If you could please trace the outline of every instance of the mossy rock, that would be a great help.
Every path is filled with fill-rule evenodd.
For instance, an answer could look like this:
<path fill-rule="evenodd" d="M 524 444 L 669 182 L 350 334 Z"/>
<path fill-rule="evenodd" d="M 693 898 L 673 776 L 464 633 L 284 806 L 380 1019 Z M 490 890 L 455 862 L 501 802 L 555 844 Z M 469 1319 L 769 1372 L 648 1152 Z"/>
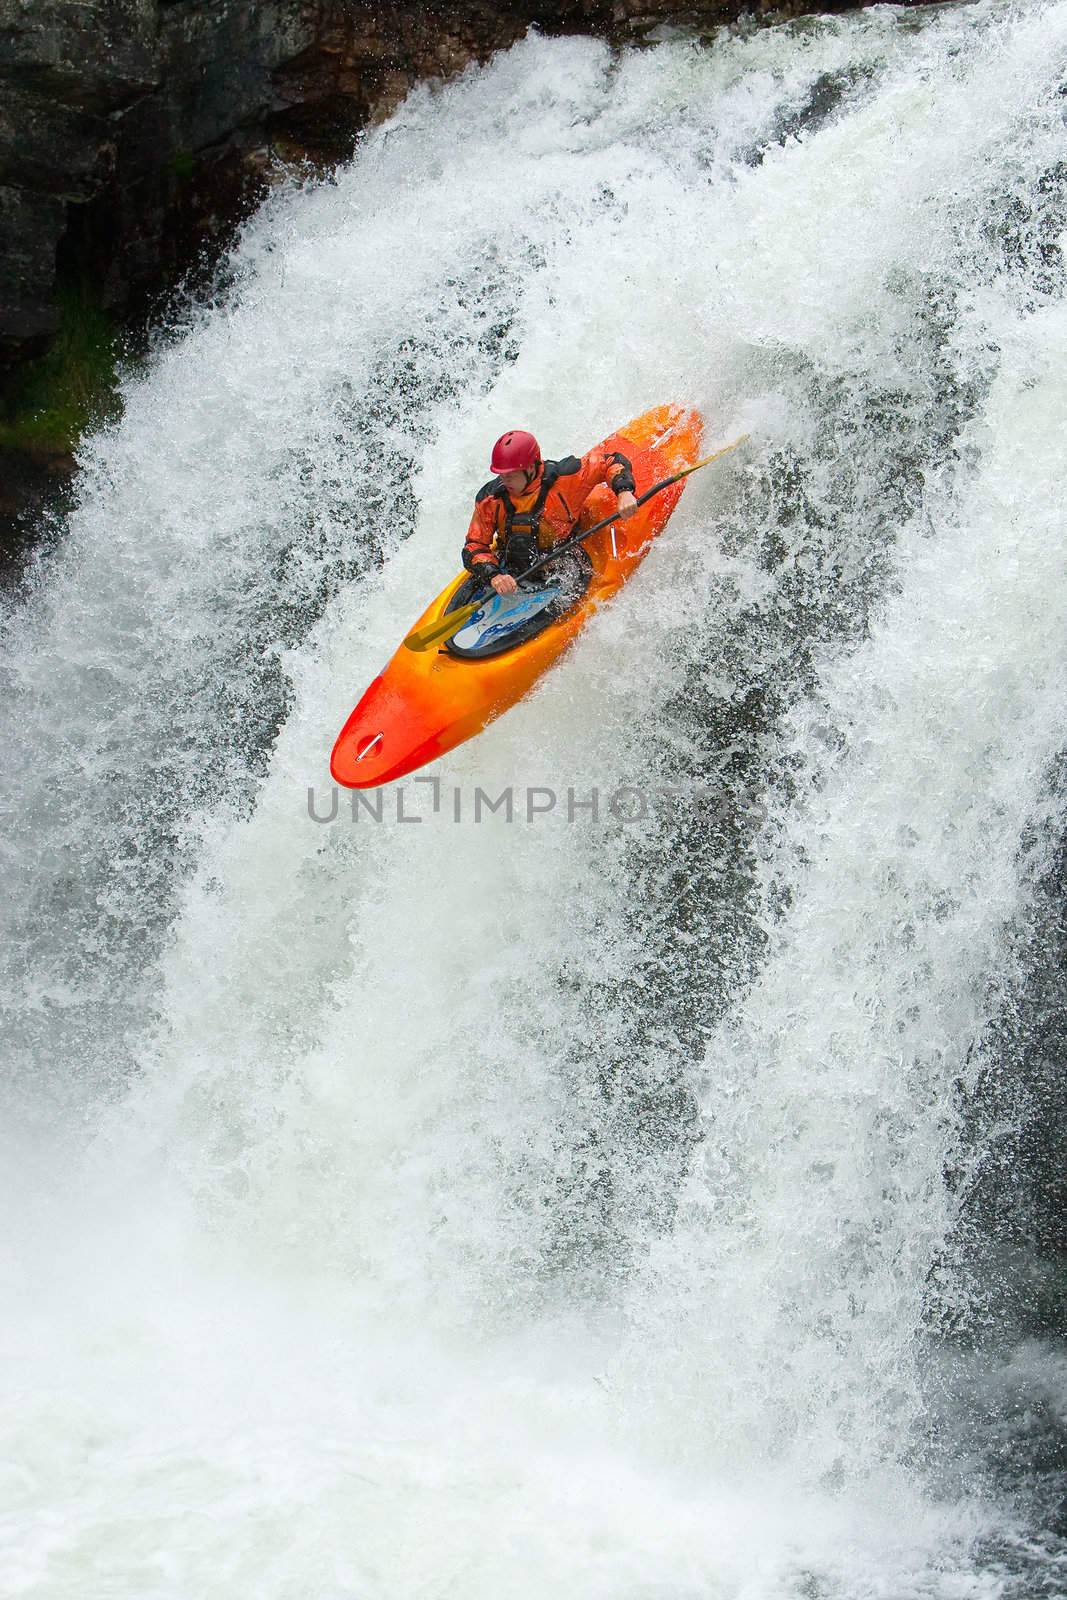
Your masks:
<path fill-rule="evenodd" d="M 117 391 L 117 334 L 114 322 L 83 287 L 63 289 L 60 295 L 60 326 L 53 344 L 47 353 L 18 372 L 0 424 L 0 445 L 12 449 L 71 451 L 86 428 L 117 414 L 120 406 Z"/>

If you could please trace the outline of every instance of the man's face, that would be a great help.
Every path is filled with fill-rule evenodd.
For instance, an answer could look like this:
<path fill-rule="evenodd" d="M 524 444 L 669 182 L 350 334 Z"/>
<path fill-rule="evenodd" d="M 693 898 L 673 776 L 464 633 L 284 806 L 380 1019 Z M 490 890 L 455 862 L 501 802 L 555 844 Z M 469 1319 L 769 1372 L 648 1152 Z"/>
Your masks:
<path fill-rule="evenodd" d="M 500 474 L 500 478 L 503 486 L 509 495 L 513 497 L 521 495 L 527 491 L 529 475 L 526 471 L 513 471 Z"/>

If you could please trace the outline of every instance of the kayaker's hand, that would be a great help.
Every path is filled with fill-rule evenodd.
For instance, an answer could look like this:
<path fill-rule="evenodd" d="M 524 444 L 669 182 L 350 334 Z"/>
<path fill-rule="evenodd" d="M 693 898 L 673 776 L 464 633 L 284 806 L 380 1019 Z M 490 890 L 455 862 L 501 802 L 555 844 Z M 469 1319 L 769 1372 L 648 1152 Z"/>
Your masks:
<path fill-rule="evenodd" d="M 617 515 L 621 520 L 625 520 L 633 516 L 638 508 L 636 497 L 632 491 L 621 491 L 617 497 Z"/>
<path fill-rule="evenodd" d="M 492 587 L 496 593 L 501 595 L 514 593 L 518 586 L 515 578 L 511 574 L 501 573 L 492 579 Z"/>

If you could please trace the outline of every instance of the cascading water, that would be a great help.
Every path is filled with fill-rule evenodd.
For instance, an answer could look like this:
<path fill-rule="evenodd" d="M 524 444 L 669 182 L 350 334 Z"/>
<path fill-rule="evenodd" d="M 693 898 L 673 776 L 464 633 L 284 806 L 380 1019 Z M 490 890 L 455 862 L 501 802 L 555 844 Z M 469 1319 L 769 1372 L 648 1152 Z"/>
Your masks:
<path fill-rule="evenodd" d="M 996 1307 L 965 1202 L 1004 1127 L 973 1113 L 1008 997 L 1026 987 L 1023 927 L 1057 841 L 1067 575 L 1058 486 L 1067 436 L 1064 111 L 1067 5 L 864 12 L 615 55 L 593 41 L 532 39 L 444 90 L 420 90 L 329 184 L 276 195 L 244 231 L 214 303 L 192 307 L 126 389 L 124 420 L 85 445 L 78 509 L 5 618 L 5 1034 L 4 1592 L 19 1596 L 566 1597 L 983 1597 L 1061 1593 L 1065 1556 L 1036 1526 L 1025 1450 L 1008 1485 L 987 1466 L 1009 1432 L 974 1307 Z M 580 448 L 663 399 L 699 405 L 710 445 L 750 429 L 747 453 L 695 480 L 639 575 L 534 695 L 440 767 L 441 791 L 406 786 L 407 821 L 330 808 L 327 750 L 352 703 L 453 565 L 489 442 L 507 421 L 536 427 L 551 454 Z M 1031 1342 L 1009 1352 L 1016 1393 L 1033 1371 L 1053 1422 L 1067 1394 L 1061 1357 Z M 512 785 L 519 809 L 473 820 L 471 796 Z M 526 791 L 559 803 L 526 822 Z"/>

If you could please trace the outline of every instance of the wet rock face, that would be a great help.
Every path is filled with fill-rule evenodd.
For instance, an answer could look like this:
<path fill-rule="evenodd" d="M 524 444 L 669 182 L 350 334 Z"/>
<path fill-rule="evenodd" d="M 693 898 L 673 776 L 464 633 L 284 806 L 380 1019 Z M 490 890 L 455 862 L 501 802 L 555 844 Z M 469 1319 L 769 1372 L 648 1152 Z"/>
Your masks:
<path fill-rule="evenodd" d="M 114 176 L 122 117 L 129 107 L 158 87 L 154 0 L 110 0 L 106 3 L 71 3 L 67 0 L 0 0 L 0 277 L 0 344 L 7 353 L 21 353 L 55 330 L 57 316 L 52 294 L 58 243 L 65 229 L 69 205 L 84 204 Z"/>
<path fill-rule="evenodd" d="M 53 519 L 67 507 L 75 466 L 73 458 L 66 452 L 44 448 L 11 450 L 0 444 L 0 589 L 7 590 L 16 582 L 34 548 L 48 540 L 56 525 Z"/>
<path fill-rule="evenodd" d="M 168 214 L 203 153 L 273 109 L 272 71 L 311 43 L 316 20 L 298 0 L 206 0 L 0 0 L 0 356 L 31 355 L 56 327 L 55 281 L 67 255 L 89 251 L 86 270 L 100 281 L 104 302 L 121 306 L 129 291 L 158 268 Z"/>

